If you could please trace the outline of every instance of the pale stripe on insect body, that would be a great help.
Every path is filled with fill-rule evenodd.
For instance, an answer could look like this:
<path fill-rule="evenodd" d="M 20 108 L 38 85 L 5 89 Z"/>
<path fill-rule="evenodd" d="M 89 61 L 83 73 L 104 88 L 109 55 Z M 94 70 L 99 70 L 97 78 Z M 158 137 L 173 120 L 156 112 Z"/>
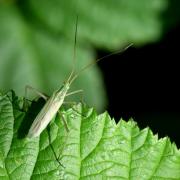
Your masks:
<path fill-rule="evenodd" d="M 70 87 L 70 84 L 68 83 L 66 83 L 61 89 L 54 92 L 50 98 L 49 98 L 44 106 L 35 119 L 28 133 L 28 137 L 30 138 L 39 136 L 41 133 L 47 126 L 56 114 L 63 103 L 66 95 Z"/>

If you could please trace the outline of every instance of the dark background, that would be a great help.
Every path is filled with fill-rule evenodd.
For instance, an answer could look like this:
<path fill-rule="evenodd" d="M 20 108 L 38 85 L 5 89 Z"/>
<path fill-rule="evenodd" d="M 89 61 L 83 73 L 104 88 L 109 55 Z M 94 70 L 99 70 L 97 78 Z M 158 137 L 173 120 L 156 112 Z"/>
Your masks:
<path fill-rule="evenodd" d="M 180 41 L 180 24 L 164 34 L 159 43 L 151 44 L 139 48 L 131 47 L 122 54 L 112 56 L 98 63 L 103 73 L 105 85 L 107 90 L 108 99 L 109 103 L 108 108 L 110 115 L 118 121 L 121 117 L 126 120 L 132 117 L 138 124 L 140 128 L 144 128 L 148 126 L 151 128 L 154 134 L 158 133 L 159 137 L 169 136 L 171 140 L 177 144 L 178 148 L 180 147 L 180 111 L 179 107 L 180 101 L 180 91 L 179 84 L 180 67 L 179 63 L 180 55 L 180 49 L 179 45 Z M 110 53 L 101 50 L 97 50 L 99 58 Z"/>

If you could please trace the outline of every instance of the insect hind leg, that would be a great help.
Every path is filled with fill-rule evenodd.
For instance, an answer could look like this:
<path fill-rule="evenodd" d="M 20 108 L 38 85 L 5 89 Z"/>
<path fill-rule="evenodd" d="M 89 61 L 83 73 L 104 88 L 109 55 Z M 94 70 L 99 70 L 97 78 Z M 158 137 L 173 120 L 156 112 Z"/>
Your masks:
<path fill-rule="evenodd" d="M 52 150 L 53 153 L 55 158 L 59 165 L 59 166 L 63 166 L 61 167 L 65 168 L 61 162 L 60 163 L 59 156 L 57 156 L 57 155 L 52 144 L 52 142 L 50 132 L 50 126 L 48 125 L 47 129 L 48 127 L 48 135 L 49 145 Z"/>

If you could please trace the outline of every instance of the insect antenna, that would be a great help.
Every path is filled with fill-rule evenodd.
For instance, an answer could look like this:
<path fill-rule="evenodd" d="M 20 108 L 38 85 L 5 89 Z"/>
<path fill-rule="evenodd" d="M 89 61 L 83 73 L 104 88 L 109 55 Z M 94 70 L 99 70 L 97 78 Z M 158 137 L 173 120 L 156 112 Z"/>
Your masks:
<path fill-rule="evenodd" d="M 75 31 L 74 40 L 73 56 L 73 67 L 71 72 L 68 78 L 67 82 L 70 82 L 73 77 L 75 73 L 76 63 L 76 51 L 77 37 L 78 22 L 78 14 L 76 17 Z"/>
<path fill-rule="evenodd" d="M 130 44 L 126 46 L 122 49 L 111 53 L 100 58 L 99 58 L 85 66 L 77 73 L 70 79 L 70 84 L 83 72 L 90 67 L 94 65 L 100 61 L 109 57 L 116 54 L 121 54 L 127 50 L 127 49 L 133 45 L 133 43 Z"/>

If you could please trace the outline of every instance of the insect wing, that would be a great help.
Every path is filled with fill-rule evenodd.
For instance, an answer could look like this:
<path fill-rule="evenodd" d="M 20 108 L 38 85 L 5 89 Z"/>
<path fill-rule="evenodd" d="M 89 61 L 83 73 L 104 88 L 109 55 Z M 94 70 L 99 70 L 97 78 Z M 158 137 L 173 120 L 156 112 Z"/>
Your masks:
<path fill-rule="evenodd" d="M 37 116 L 34 121 L 28 133 L 28 137 L 31 138 L 39 136 L 41 133 L 47 126 L 57 112 L 58 110 L 61 106 L 63 102 L 63 98 L 61 101 L 57 101 L 55 94 L 53 94 L 46 103 Z"/>

